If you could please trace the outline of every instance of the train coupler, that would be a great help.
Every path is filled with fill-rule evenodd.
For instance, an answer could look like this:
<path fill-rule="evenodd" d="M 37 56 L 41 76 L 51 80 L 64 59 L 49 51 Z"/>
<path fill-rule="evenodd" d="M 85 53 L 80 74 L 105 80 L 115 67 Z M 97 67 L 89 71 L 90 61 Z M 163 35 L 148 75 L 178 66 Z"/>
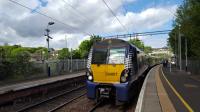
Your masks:
<path fill-rule="evenodd" d="M 111 93 L 111 88 L 99 88 L 100 98 L 109 98 L 109 97 Z"/>

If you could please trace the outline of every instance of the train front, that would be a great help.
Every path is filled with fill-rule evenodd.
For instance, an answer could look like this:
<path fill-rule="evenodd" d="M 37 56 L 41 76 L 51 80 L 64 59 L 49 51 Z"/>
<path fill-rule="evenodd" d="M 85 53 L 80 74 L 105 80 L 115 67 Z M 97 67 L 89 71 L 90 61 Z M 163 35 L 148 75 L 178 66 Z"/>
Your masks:
<path fill-rule="evenodd" d="M 94 45 L 90 52 L 88 60 L 88 69 L 86 73 L 87 77 L 87 94 L 88 98 L 93 99 L 97 101 L 101 98 L 113 98 L 117 101 L 123 102 L 128 101 L 128 93 L 129 83 L 128 85 L 129 77 L 129 71 L 126 67 L 126 63 L 128 58 L 128 52 L 129 44 L 126 42 L 122 40 L 116 39 L 109 39 L 97 43 Z"/>

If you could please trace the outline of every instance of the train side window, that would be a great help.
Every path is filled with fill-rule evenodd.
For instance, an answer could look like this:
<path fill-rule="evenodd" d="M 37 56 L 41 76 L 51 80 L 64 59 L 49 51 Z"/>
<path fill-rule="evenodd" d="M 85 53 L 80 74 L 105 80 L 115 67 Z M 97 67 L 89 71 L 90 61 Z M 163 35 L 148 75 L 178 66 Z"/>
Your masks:
<path fill-rule="evenodd" d="M 137 52 L 136 49 L 133 48 L 132 51 L 133 53 L 132 58 L 133 68 L 132 68 L 134 76 L 137 72 L 138 68 L 137 56 Z"/>

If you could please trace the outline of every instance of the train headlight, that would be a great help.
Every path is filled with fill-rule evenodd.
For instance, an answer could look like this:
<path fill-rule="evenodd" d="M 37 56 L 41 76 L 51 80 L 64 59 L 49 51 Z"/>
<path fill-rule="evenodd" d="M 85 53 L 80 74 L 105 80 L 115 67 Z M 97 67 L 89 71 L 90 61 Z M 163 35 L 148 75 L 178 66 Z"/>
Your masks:
<path fill-rule="evenodd" d="M 123 84 L 124 83 L 128 81 L 128 70 L 125 70 L 121 75 L 120 80 Z"/>
<path fill-rule="evenodd" d="M 127 80 L 127 79 L 125 76 L 121 76 L 121 82 L 126 82 Z"/>
<path fill-rule="evenodd" d="M 88 80 L 92 81 L 93 79 L 92 75 L 89 75 L 88 78 Z"/>
<path fill-rule="evenodd" d="M 90 81 L 93 81 L 93 77 L 92 73 L 88 71 L 89 72 L 86 72 L 87 79 Z"/>
<path fill-rule="evenodd" d="M 127 73 L 123 76 L 128 77 L 128 74 Z"/>

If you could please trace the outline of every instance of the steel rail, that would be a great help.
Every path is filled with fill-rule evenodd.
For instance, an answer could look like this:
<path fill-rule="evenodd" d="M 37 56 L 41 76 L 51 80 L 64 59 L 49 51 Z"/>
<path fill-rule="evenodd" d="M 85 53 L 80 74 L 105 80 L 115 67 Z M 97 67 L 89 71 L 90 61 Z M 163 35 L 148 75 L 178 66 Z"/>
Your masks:
<path fill-rule="evenodd" d="M 31 109 L 35 108 L 35 107 L 47 102 L 62 96 L 70 93 L 74 91 L 79 90 L 85 87 L 85 84 L 84 86 L 78 87 L 74 89 L 67 91 L 64 92 L 49 98 L 40 102 L 36 103 L 32 105 L 29 105 L 21 109 L 16 111 L 17 112 L 24 112 Z"/>
<path fill-rule="evenodd" d="M 92 108 L 87 112 L 93 112 L 102 104 L 103 100 L 100 100 L 99 102 L 95 104 L 93 108 Z"/>
<path fill-rule="evenodd" d="M 54 112 L 60 109 L 68 104 L 81 97 L 87 94 L 86 93 L 86 92 L 74 98 L 69 101 L 65 102 L 54 108 L 48 111 L 49 112 Z"/>

